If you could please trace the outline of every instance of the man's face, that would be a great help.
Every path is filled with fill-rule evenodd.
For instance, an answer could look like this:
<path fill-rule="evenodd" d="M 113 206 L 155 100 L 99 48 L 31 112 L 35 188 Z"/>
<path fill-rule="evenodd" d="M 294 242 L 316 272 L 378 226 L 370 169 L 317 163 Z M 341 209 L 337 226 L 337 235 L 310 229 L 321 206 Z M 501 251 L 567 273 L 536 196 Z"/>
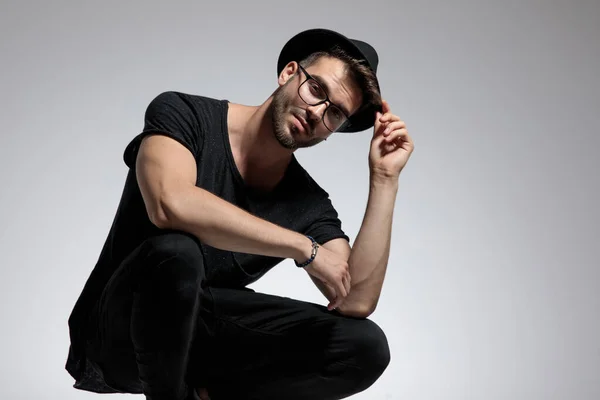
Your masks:
<path fill-rule="evenodd" d="M 290 70 L 288 65 L 279 80 L 280 86 L 274 94 L 271 106 L 272 121 L 275 136 L 283 147 L 294 150 L 300 148 L 314 146 L 327 138 L 331 133 L 323 123 L 323 114 L 329 103 L 312 106 L 308 105 L 298 94 L 299 87 L 308 77 L 296 66 L 295 70 Z M 331 101 L 349 116 L 353 114 L 361 106 L 362 96 L 360 90 L 356 85 L 347 75 L 344 63 L 338 59 L 323 57 L 306 69 L 312 78 L 318 81 Z"/>

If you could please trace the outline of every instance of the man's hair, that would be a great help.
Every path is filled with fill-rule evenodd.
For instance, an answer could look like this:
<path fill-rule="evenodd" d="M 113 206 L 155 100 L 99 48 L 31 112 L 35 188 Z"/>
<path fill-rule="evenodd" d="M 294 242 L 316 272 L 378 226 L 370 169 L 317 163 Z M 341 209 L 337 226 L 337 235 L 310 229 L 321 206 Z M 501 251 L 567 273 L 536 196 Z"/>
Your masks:
<path fill-rule="evenodd" d="M 300 61 L 300 65 L 305 68 L 309 67 L 315 63 L 320 59 L 324 57 L 330 57 L 335 58 L 345 63 L 350 78 L 356 83 L 362 92 L 363 97 L 362 105 L 357 112 L 367 107 L 380 108 L 382 103 L 381 95 L 379 91 L 375 74 L 370 67 L 366 64 L 365 60 L 357 59 L 351 56 L 337 45 L 330 50 L 313 53 Z"/>

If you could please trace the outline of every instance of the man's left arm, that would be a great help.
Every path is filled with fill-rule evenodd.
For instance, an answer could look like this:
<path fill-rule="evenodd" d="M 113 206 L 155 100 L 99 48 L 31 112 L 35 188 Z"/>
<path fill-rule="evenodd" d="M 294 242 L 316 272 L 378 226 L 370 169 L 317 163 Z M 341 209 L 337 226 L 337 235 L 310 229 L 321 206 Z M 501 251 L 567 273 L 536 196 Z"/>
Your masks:
<path fill-rule="evenodd" d="M 351 282 L 351 290 L 338 309 L 341 314 L 358 317 L 367 317 L 375 311 L 381 292 L 389 258 L 394 207 L 398 189 L 399 176 L 414 148 L 412 140 L 408 134 L 405 123 L 398 117 L 391 113 L 388 103 L 383 101 L 383 114 L 377 113 L 369 158 L 370 176 L 370 184 L 368 201 L 362 224 L 352 249 L 345 239 L 336 239 L 323 244 L 325 248 L 348 259 Z M 334 300 L 332 290 L 315 278 L 311 276 L 316 285 L 330 301 Z"/>

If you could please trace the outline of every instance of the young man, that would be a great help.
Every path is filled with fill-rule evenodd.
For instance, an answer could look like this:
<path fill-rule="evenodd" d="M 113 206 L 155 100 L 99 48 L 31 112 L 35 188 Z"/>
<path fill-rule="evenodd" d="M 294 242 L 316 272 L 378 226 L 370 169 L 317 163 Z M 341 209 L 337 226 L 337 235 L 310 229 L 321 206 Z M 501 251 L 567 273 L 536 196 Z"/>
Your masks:
<path fill-rule="evenodd" d="M 389 255 L 392 218 L 400 173 L 414 148 L 405 125 L 381 99 L 376 74 L 378 56 L 370 45 L 329 30 L 317 29 L 299 33 L 284 46 L 278 61 L 278 89 L 260 106 L 251 107 L 184 93 L 166 92 L 156 97 L 146 109 L 144 130 L 127 146 L 123 159 L 130 168 L 119 208 L 103 250 L 69 319 L 71 344 L 66 368 L 76 381 L 75 388 L 102 393 L 142 393 L 150 400 L 213 399 L 340 399 L 366 389 L 376 381 L 388 365 L 390 356 L 386 337 L 376 324 L 367 319 L 378 302 Z M 295 149 L 316 145 L 334 132 L 357 132 L 373 127 L 374 131 L 369 157 L 370 189 L 366 213 L 358 236 L 352 248 L 328 196 L 300 165 L 294 156 Z M 330 302 L 327 307 L 252 291 L 245 288 L 287 257 L 293 259 L 297 266 L 304 269 Z"/>

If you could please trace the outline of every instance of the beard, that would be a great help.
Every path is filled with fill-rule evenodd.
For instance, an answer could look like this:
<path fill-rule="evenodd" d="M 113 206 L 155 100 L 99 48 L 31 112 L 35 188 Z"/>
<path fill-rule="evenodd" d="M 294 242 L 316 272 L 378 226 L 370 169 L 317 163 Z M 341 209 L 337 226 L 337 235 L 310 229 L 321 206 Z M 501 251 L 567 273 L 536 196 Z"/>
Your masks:
<path fill-rule="evenodd" d="M 309 138 L 305 139 L 300 137 L 300 133 L 294 125 L 290 128 L 286 116 L 289 115 L 287 111 L 291 109 L 292 99 L 283 89 L 294 79 L 291 79 L 283 86 L 277 88 L 273 95 L 273 99 L 270 106 L 270 111 L 274 135 L 278 142 L 286 149 L 295 150 L 299 148 L 305 148 L 313 146 L 324 140 L 313 135 L 315 127 L 311 125 L 307 117 L 303 117 L 309 123 L 309 132 L 307 132 Z M 303 115 L 307 113 L 303 110 L 299 110 L 297 114 Z"/>

